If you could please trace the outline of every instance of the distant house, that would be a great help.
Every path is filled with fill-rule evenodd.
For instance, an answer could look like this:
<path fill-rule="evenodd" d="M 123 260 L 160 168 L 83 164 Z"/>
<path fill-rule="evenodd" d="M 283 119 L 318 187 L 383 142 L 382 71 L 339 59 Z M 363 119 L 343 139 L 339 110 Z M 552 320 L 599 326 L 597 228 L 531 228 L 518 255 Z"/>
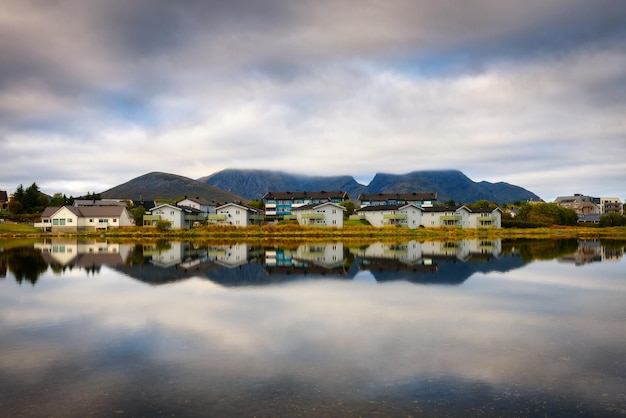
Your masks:
<path fill-rule="evenodd" d="M 387 205 L 399 205 L 412 204 L 419 207 L 432 207 L 437 201 L 437 193 L 426 192 L 422 193 L 412 192 L 414 193 L 389 193 L 367 194 L 362 194 L 358 196 L 357 200 L 360 207 Z"/>
<path fill-rule="evenodd" d="M 354 211 L 358 216 L 366 220 L 372 225 L 377 227 L 392 226 L 398 226 L 413 229 L 418 228 L 421 224 L 423 209 L 412 203 L 408 204 L 371 205 L 360 208 Z"/>
<path fill-rule="evenodd" d="M 571 209 L 576 211 L 577 215 L 586 215 L 597 214 L 601 211 L 596 202 L 595 202 L 593 197 L 580 194 L 576 194 L 572 196 L 560 196 L 555 199 L 555 203 L 563 207 Z"/>
<path fill-rule="evenodd" d="M 128 202 L 114 199 L 75 199 L 72 205 L 77 207 L 81 206 L 122 206 L 126 207 Z"/>
<path fill-rule="evenodd" d="M 292 209 L 309 204 L 327 202 L 340 203 L 349 199 L 348 193 L 343 191 L 332 191 L 306 192 L 308 191 L 294 192 L 287 191 L 285 192 L 267 192 L 262 198 L 265 210 L 265 215 L 269 217 L 277 217 L 281 218 L 292 215 Z"/>
<path fill-rule="evenodd" d="M 132 200 L 132 204 L 134 208 L 136 208 L 140 206 L 144 208 L 147 212 L 151 210 L 158 205 L 155 200 L 146 200 L 140 199 L 142 200 Z"/>
<path fill-rule="evenodd" d="M 207 219 L 208 223 L 219 225 L 230 225 L 240 227 L 242 227 L 259 224 L 263 223 L 263 211 L 240 204 L 232 203 L 227 203 L 216 208 L 216 214 L 209 214 Z"/>
<path fill-rule="evenodd" d="M 185 207 L 192 208 L 197 210 L 206 218 L 210 214 L 216 214 L 216 204 L 203 199 L 197 198 L 186 198 L 176 203 L 176 206 L 181 207 Z"/>
<path fill-rule="evenodd" d="M 320 203 L 313 203 L 293 208 L 292 209 L 292 214 L 295 215 L 297 220 L 300 225 L 320 226 L 327 226 L 341 228 L 343 227 L 343 219 L 346 208 L 336 203 L 327 201 Z"/>
<path fill-rule="evenodd" d="M 8 208 L 8 195 L 6 191 L 2 190 L 0 190 L 0 210 L 7 210 Z"/>
<path fill-rule="evenodd" d="M 172 229 L 179 229 L 190 228 L 198 223 L 203 223 L 206 217 L 200 210 L 189 207 L 183 207 L 167 204 L 162 204 L 155 207 L 143 216 L 143 222 L 144 226 L 156 226 L 158 221 L 163 220 L 169 221 Z"/>
<path fill-rule="evenodd" d="M 125 206 L 84 206 L 80 207 L 67 205 L 62 207 L 47 207 L 42 214 L 40 221 L 34 224 L 35 227 L 40 228 L 44 231 L 59 232 L 88 231 L 101 229 L 105 230 L 134 225 L 133 217 Z"/>

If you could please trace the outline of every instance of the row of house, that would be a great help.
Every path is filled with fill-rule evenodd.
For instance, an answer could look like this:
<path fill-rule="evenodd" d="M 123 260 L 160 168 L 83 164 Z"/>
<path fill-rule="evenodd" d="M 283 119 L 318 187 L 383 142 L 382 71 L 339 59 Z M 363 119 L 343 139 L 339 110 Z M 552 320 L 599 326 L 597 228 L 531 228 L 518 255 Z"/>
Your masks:
<path fill-rule="evenodd" d="M 375 227 L 396 226 L 412 229 L 422 227 L 453 227 L 468 228 L 491 227 L 500 228 L 502 211 L 498 208 L 492 209 L 470 209 L 465 206 L 443 207 L 434 205 L 435 194 L 379 194 L 377 195 L 362 195 L 360 202 L 366 203 L 357 209 L 352 218 L 365 220 Z M 168 221 L 172 229 L 186 229 L 205 224 L 223 225 L 241 227 L 260 224 L 268 218 L 268 212 L 239 203 L 228 203 L 220 205 L 197 198 L 186 198 L 174 204 L 148 205 L 153 207 L 143 215 L 143 226 L 154 227 L 161 221 Z M 45 231 L 57 232 L 108 229 L 134 225 L 134 220 L 125 205 L 116 201 L 88 200 L 75 202 L 73 206 L 53 207 L 46 208 L 40 221 L 34 225 Z M 267 198 L 276 202 L 276 207 L 269 207 L 270 219 L 275 217 L 279 207 L 283 217 L 290 217 L 302 225 L 343 228 L 346 208 L 339 203 L 348 195 L 342 192 L 327 192 L 295 194 L 290 206 L 286 204 L 288 193 L 284 194 L 266 194 Z M 301 203 L 310 199 L 316 201 L 311 203 Z"/>

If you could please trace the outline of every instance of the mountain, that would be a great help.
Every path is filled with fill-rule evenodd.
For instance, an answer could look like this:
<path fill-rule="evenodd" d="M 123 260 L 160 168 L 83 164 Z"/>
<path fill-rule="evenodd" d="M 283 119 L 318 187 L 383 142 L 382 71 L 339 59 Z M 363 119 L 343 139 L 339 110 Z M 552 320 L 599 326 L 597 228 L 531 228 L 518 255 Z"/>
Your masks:
<path fill-rule="evenodd" d="M 199 181 L 239 195 L 251 200 L 259 200 L 267 191 L 346 191 L 350 197 L 355 199 L 360 193 L 367 193 L 367 187 L 358 183 L 352 176 L 333 176 L 329 177 L 298 175 L 278 171 L 226 169 L 197 180 Z"/>
<path fill-rule="evenodd" d="M 470 203 L 480 200 L 496 201 L 501 204 L 511 203 L 517 201 L 540 200 L 539 196 L 521 187 L 502 182 L 492 183 L 484 181 L 474 182 L 459 170 L 416 171 L 405 174 L 393 174 L 377 173 L 368 186 L 360 184 L 351 176 L 331 176 L 325 177 L 290 174 L 278 171 L 227 169 L 199 179 L 199 181 L 244 197 L 248 199 L 260 199 L 267 191 L 346 191 L 354 201 L 361 193 L 392 193 L 437 192 L 439 202 L 453 200 L 460 203 Z"/>
<path fill-rule="evenodd" d="M 198 197 L 209 201 L 222 202 L 246 201 L 249 200 L 240 196 L 192 179 L 178 175 L 159 172 L 151 172 L 112 188 L 100 194 L 102 198 L 108 198 L 129 199 L 138 200 L 142 198 L 145 200 L 172 200 L 182 198 L 185 196 L 192 197 Z"/>

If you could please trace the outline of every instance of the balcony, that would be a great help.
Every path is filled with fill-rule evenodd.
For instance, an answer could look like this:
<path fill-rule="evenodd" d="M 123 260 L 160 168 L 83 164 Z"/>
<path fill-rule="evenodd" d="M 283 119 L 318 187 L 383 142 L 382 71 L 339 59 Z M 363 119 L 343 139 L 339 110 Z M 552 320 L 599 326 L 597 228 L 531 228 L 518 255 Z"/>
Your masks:
<path fill-rule="evenodd" d="M 324 214 L 322 213 L 304 213 L 301 215 L 302 219 L 317 220 L 323 220 L 324 218 Z"/>
<path fill-rule="evenodd" d="M 210 221 L 226 221 L 226 214 L 209 214 L 207 219 Z"/>
<path fill-rule="evenodd" d="M 401 213 L 397 213 L 395 214 L 384 214 L 383 217 L 384 220 L 408 220 L 408 214 Z"/>

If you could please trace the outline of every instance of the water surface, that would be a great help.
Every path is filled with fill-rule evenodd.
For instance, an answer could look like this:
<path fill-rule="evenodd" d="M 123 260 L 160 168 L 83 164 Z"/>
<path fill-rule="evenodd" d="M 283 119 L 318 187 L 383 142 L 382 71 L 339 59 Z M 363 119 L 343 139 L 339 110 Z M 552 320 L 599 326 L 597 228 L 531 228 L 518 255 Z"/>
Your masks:
<path fill-rule="evenodd" d="M 5 242 L 0 257 L 0 394 L 0 411 L 7 416 L 396 416 L 623 416 L 626 412 L 626 285 L 624 243 L 568 240 L 554 241 L 480 241 L 345 245 L 340 242 L 283 247 L 263 247 L 243 244 L 198 246 L 191 243 L 123 244 L 53 240 L 15 248 Z"/>

